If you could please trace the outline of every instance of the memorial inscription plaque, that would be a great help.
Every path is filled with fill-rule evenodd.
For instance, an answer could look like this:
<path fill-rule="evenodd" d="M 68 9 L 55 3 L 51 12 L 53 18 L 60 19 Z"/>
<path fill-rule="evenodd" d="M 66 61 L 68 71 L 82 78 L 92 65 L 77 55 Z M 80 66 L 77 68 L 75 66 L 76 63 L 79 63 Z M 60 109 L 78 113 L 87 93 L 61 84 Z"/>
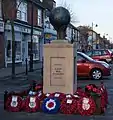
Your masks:
<path fill-rule="evenodd" d="M 50 60 L 50 85 L 53 86 L 65 86 L 65 57 L 51 57 Z"/>

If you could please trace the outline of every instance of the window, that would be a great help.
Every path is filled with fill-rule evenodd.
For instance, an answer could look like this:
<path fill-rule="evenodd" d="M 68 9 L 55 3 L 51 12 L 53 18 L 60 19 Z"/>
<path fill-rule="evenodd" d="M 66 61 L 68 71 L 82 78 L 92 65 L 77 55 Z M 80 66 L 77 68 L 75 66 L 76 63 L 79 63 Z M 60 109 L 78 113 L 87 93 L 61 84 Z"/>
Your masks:
<path fill-rule="evenodd" d="M 89 56 L 92 56 L 92 51 L 89 51 L 85 53 Z"/>
<path fill-rule="evenodd" d="M 21 59 L 21 41 L 15 41 L 15 61 L 20 61 Z M 11 62 L 12 60 L 12 41 L 11 40 L 7 40 L 7 52 L 6 53 L 7 57 L 7 61 Z"/>
<path fill-rule="evenodd" d="M 47 22 L 46 27 L 50 29 L 50 23 L 48 23 Z"/>
<path fill-rule="evenodd" d="M 50 22 L 48 21 L 45 22 L 45 27 L 50 29 Z"/>
<path fill-rule="evenodd" d="M 93 51 L 93 55 L 95 56 L 98 55 L 96 56 L 101 55 L 101 51 Z"/>
<path fill-rule="evenodd" d="M 77 55 L 77 62 L 79 62 L 83 60 L 84 60 L 86 59 L 78 54 Z"/>
<path fill-rule="evenodd" d="M 38 26 L 42 26 L 42 10 L 40 9 L 38 9 Z"/>
<path fill-rule="evenodd" d="M 109 53 L 105 50 L 101 51 L 102 53 L 102 55 L 107 55 Z"/>
<path fill-rule="evenodd" d="M 33 52 L 33 60 L 39 60 L 39 38 L 36 36 L 34 36 L 33 39 L 33 46 L 32 44 Z M 28 42 L 28 55 L 30 59 L 30 52 L 31 48 L 30 50 L 31 46 L 31 42 Z"/>
<path fill-rule="evenodd" d="M 39 60 L 39 44 L 35 42 L 33 42 L 33 60 Z M 30 47 L 31 43 L 29 41 L 28 44 L 28 55 L 30 59 Z"/>
<path fill-rule="evenodd" d="M 21 59 L 21 41 L 15 41 L 15 59 L 16 61 L 20 61 Z"/>
<path fill-rule="evenodd" d="M 17 0 L 17 10 L 18 8 L 17 15 L 17 19 L 24 21 L 27 21 L 27 3 L 26 2 L 22 2 L 19 0 Z"/>
<path fill-rule="evenodd" d="M 11 40 L 7 40 L 7 52 L 6 53 L 7 57 L 7 61 L 11 61 L 12 59 L 12 47 Z"/>

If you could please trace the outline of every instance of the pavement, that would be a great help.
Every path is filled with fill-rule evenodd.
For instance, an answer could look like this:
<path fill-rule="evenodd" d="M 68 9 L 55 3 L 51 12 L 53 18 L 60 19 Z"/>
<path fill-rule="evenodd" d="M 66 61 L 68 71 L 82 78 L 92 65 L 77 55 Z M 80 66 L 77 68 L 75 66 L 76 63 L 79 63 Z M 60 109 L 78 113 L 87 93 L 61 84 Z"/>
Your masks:
<path fill-rule="evenodd" d="M 12 68 L 10 67 L 6 68 L 4 68 L 0 69 L 0 79 L 6 78 L 11 76 L 12 72 Z M 25 74 L 26 72 L 26 66 L 16 66 L 15 69 L 15 73 L 16 75 Z M 38 62 L 38 63 L 33 64 L 33 69 L 35 70 L 43 68 L 42 67 L 42 62 Z M 29 64 L 28 66 L 28 71 L 29 69 Z"/>
<path fill-rule="evenodd" d="M 40 120 L 38 119 L 45 120 L 113 120 L 113 73 L 110 77 L 106 77 L 102 79 L 102 80 L 106 86 L 108 91 L 109 103 L 107 107 L 107 108 L 106 112 L 102 115 L 85 116 L 75 115 L 68 115 L 60 114 L 60 113 L 53 115 L 55 114 L 46 114 L 42 112 L 32 113 L 18 112 L 20 113 L 13 113 L 4 111 L 3 106 L 3 96 L 4 90 L 8 90 L 11 91 L 13 90 L 18 91 L 24 89 L 26 89 L 29 85 L 32 79 L 33 80 L 37 80 L 37 82 L 41 83 L 42 81 L 41 71 L 39 70 L 38 70 L 31 73 L 29 73 L 28 76 L 22 75 L 24 76 L 19 75 L 14 79 L 3 79 L 5 80 L 0 79 L 0 120 L 10 120 L 8 119 L 15 120 L 26 120 L 24 119 L 31 120 Z M 97 85 L 101 84 L 100 83 L 100 81 L 91 80 L 87 78 L 82 78 L 84 79 L 78 79 L 78 86 L 85 86 L 86 84 L 93 83 Z M 112 74 L 113 72 L 113 64 L 112 66 Z"/>

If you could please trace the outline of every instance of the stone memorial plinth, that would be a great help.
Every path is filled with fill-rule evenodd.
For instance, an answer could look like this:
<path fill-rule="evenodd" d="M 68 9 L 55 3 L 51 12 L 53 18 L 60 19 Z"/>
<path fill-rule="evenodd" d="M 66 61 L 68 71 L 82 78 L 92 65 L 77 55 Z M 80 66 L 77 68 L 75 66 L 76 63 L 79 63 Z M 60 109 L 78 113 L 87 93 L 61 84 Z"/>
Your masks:
<path fill-rule="evenodd" d="M 45 93 L 49 93 L 60 92 L 68 94 L 73 94 L 76 90 L 77 82 L 75 74 L 75 57 L 76 59 L 75 54 L 76 49 L 74 44 L 71 44 L 64 40 L 56 40 L 49 44 L 45 44 L 44 47 L 44 59 L 43 68 L 44 66 L 43 73 L 43 92 Z"/>

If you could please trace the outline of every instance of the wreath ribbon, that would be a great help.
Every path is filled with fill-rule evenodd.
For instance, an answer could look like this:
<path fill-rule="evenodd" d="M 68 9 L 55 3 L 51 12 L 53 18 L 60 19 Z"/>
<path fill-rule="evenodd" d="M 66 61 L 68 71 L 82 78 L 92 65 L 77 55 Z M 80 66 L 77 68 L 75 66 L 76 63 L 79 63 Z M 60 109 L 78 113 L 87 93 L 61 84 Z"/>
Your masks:
<path fill-rule="evenodd" d="M 94 100 L 90 97 L 89 98 L 87 97 L 82 97 L 82 99 L 81 97 L 77 103 L 78 112 L 83 116 L 86 115 L 90 115 L 94 114 L 94 113 L 96 110 L 96 105 Z"/>
<path fill-rule="evenodd" d="M 24 110 L 27 112 L 38 112 L 36 111 L 40 110 L 40 102 L 37 96 L 29 96 L 25 99 L 24 104 Z"/>

